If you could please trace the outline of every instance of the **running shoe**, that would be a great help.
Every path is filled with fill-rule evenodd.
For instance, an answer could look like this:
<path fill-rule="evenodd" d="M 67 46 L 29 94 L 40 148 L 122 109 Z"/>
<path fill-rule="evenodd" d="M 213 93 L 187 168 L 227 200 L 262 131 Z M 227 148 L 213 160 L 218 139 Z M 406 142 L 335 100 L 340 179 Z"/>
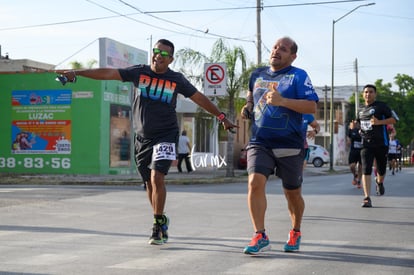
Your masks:
<path fill-rule="evenodd" d="M 159 224 L 155 223 L 153 226 L 152 230 L 152 234 L 149 240 L 149 244 L 154 245 L 162 245 L 164 242 L 162 236 L 161 226 Z"/>
<path fill-rule="evenodd" d="M 284 246 L 284 250 L 285 252 L 289 252 L 298 251 L 300 246 L 301 238 L 301 232 L 293 231 L 295 230 L 290 230 L 289 234 L 289 238 L 285 245 Z"/>
<path fill-rule="evenodd" d="M 377 181 L 376 186 L 377 184 L 376 189 L 377 195 L 381 196 L 384 195 L 385 191 L 384 184 L 382 183 L 378 183 Z"/>
<path fill-rule="evenodd" d="M 163 242 L 166 243 L 168 242 L 168 228 L 170 220 L 169 219 L 166 215 L 162 215 L 164 216 L 164 223 L 159 226 L 161 226 L 161 230 L 162 238 Z"/>
<path fill-rule="evenodd" d="M 358 178 L 354 178 L 352 182 L 353 185 L 357 185 L 358 180 L 356 179 Z"/>
<path fill-rule="evenodd" d="M 366 199 L 365 197 L 361 206 L 364 208 L 368 208 L 372 207 L 372 205 L 370 197 L 366 197 Z"/>
<path fill-rule="evenodd" d="M 357 188 L 360 189 L 361 187 L 361 182 L 359 180 L 357 183 Z"/>
<path fill-rule="evenodd" d="M 252 254 L 254 255 L 271 249 L 270 242 L 268 236 L 263 233 L 256 233 L 253 237 L 251 241 L 248 246 L 245 247 L 243 251 L 246 254 Z"/>

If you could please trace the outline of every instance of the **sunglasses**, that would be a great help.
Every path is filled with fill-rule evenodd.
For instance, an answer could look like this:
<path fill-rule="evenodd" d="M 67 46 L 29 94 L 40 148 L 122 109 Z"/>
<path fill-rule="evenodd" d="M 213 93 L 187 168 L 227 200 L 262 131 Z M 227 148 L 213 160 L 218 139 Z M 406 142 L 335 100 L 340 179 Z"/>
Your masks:
<path fill-rule="evenodd" d="M 169 52 L 165 50 L 161 50 L 157 48 L 153 48 L 153 54 L 155 55 L 159 54 L 163 57 L 171 57 L 171 56 Z"/>

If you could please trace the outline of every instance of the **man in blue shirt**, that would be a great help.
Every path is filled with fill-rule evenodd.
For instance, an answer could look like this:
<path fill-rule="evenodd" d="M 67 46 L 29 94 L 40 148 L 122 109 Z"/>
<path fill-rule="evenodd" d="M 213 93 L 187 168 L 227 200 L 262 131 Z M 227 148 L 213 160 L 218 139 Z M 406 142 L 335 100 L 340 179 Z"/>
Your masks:
<path fill-rule="evenodd" d="M 304 141 L 302 132 L 303 114 L 311 114 L 316 112 L 316 103 L 319 99 L 306 72 L 301 69 L 291 65 L 297 56 L 297 43 L 288 37 L 284 37 L 277 40 L 271 51 L 269 66 L 258 68 L 252 73 L 249 84 L 249 91 L 247 95 L 247 102 L 242 111 L 242 118 L 252 118 L 252 131 L 251 138 L 247 147 L 248 195 L 248 206 L 255 233 L 251 241 L 244 249 L 245 254 L 255 254 L 270 249 L 269 239 L 265 232 L 265 214 L 267 205 L 265 189 L 268 177 L 274 173 L 281 179 L 291 219 L 292 227 L 289 233 L 289 238 L 284 247 L 285 251 L 299 251 L 301 236 L 300 228 L 305 205 L 301 192 L 304 152 Z"/>

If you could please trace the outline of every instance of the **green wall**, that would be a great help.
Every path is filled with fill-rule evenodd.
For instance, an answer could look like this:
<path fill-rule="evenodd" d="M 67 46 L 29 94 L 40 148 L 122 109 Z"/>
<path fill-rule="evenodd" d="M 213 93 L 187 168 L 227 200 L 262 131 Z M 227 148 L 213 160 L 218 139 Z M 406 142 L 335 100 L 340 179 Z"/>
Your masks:
<path fill-rule="evenodd" d="M 79 77 L 76 83 L 68 83 L 64 86 L 59 82 L 55 81 L 56 74 L 50 73 L 24 73 L 4 74 L 0 73 L 0 173 L 70 174 L 135 174 L 135 167 L 133 162 L 132 145 L 129 150 L 130 160 L 119 161 L 114 153 L 111 160 L 111 134 L 119 135 L 119 130 L 111 128 L 111 106 L 116 106 L 125 110 L 129 109 L 129 92 L 122 91 L 122 88 L 130 90 L 130 85 L 115 81 L 98 81 Z M 70 153 L 57 153 L 45 150 L 38 151 L 30 149 L 26 150 L 12 150 L 13 139 L 12 126 L 14 120 L 19 119 L 12 105 L 12 92 L 19 91 L 26 93 L 37 92 L 47 94 L 58 94 L 64 90 L 69 90 L 72 96 L 71 101 L 63 114 L 56 113 L 54 118 L 61 117 L 70 121 Z M 23 112 L 22 116 L 26 116 L 26 120 L 39 123 L 39 117 L 35 118 Z M 127 118 L 122 118 L 123 126 L 129 120 L 130 112 Z M 112 152 L 117 152 L 118 146 L 112 146 Z M 33 104 L 27 108 L 35 108 Z M 41 146 L 36 143 L 32 146 Z M 131 133 L 130 127 L 127 132 Z"/>

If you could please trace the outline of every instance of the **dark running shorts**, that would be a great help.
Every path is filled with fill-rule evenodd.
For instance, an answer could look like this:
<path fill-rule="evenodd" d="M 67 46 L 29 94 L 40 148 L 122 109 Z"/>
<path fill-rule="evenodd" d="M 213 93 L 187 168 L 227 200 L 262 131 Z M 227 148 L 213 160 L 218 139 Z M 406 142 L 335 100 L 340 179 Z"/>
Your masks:
<path fill-rule="evenodd" d="M 153 169 L 158 171 L 167 175 L 172 163 L 172 160 L 166 159 L 153 161 L 153 149 L 155 145 L 166 142 L 167 143 L 174 143 L 174 149 L 178 141 L 179 133 L 178 131 L 168 133 L 163 136 L 150 139 L 137 136 L 135 138 L 135 161 L 137 169 L 141 176 L 144 182 L 149 182 L 151 175 L 151 170 Z"/>
<path fill-rule="evenodd" d="M 353 149 L 352 151 L 351 149 L 349 153 L 348 164 L 355 163 L 361 163 L 361 152 L 360 154 L 361 150 L 359 149 Z"/>
<path fill-rule="evenodd" d="M 257 173 L 261 174 L 268 178 L 270 175 L 274 174 L 282 179 L 282 184 L 285 189 L 292 190 L 300 188 L 303 181 L 303 170 L 304 150 L 300 150 L 299 154 L 292 156 L 280 157 L 276 157 L 271 149 L 256 145 L 250 145 L 246 148 L 247 152 L 247 168 L 248 174 Z"/>
<path fill-rule="evenodd" d="M 371 175 L 372 171 L 372 167 L 374 162 L 374 158 L 376 161 L 376 168 L 379 175 L 382 176 L 386 174 L 387 159 L 388 147 L 384 146 L 380 147 L 370 147 L 361 149 L 361 153 L 362 173 L 365 175 Z"/>

